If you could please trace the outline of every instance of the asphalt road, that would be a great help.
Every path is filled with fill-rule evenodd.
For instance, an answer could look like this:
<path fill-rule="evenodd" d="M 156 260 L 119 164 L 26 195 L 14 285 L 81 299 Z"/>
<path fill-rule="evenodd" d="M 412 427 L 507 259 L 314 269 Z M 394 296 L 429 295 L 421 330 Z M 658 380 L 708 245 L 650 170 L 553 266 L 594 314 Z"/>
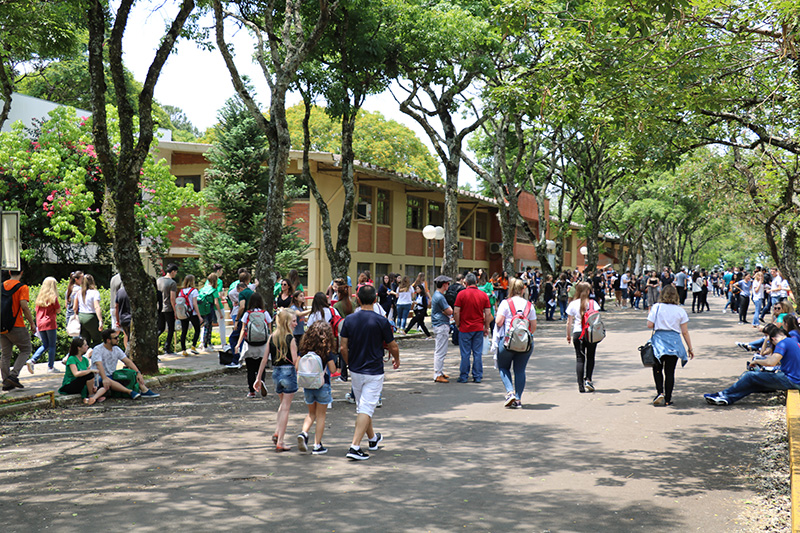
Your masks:
<path fill-rule="evenodd" d="M 604 316 L 610 334 L 598 347 L 594 393 L 578 394 L 574 376 L 574 353 L 565 340 L 563 323 L 541 323 L 528 371 L 528 386 L 521 411 L 502 408 L 503 392 L 498 373 L 487 360 L 483 384 L 432 383 L 432 341 L 402 340 L 400 371 L 387 370 L 383 407 L 376 411 L 375 428 L 386 436 L 383 447 L 367 461 L 355 463 L 345 459 L 355 418 L 353 406 L 342 401 L 348 385 L 337 382 L 324 440 L 330 452 L 322 456 L 273 452 L 271 442 L 278 402 L 273 393 L 265 400 L 247 400 L 245 371 L 162 389 L 160 400 L 111 400 L 97 407 L 74 406 L 0 421 L 0 515 L 5 531 L 131 530 L 136 531 L 523 531 L 596 532 L 600 531 L 719 532 L 748 530 L 738 516 L 755 495 L 747 475 L 763 430 L 759 413 L 770 397 L 762 394 L 725 409 L 706 405 L 701 394 L 724 388 L 743 370 L 745 354 L 733 346 L 733 341 L 754 338 L 751 327 L 738 325 L 734 315 L 721 315 L 715 298 L 716 312 L 690 316 L 696 359 L 677 372 L 673 407 L 654 407 L 651 371 L 641 366 L 636 348 L 648 338 L 643 311 L 610 312 Z M 296 435 L 306 411 L 301 395 L 295 396 L 287 436 Z M 458 348 L 450 345 L 446 373 L 457 377 Z"/>

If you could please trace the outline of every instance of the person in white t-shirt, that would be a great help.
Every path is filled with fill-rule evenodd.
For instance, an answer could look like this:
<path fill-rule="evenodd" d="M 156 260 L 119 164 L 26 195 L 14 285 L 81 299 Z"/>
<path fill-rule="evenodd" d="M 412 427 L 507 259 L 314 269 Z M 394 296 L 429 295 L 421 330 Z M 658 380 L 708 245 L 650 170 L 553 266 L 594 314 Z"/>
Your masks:
<path fill-rule="evenodd" d="M 509 296 L 499 304 L 496 314 L 493 341 L 497 349 L 497 364 L 501 379 L 506 390 L 505 407 L 518 408 L 522 406 L 521 399 L 526 383 L 526 367 L 533 350 L 533 339 L 531 339 L 530 348 L 526 351 L 513 351 L 505 348 L 504 339 L 508 327 L 514 317 L 521 314 L 529 321 L 528 330 L 532 336 L 537 327 L 535 307 L 524 297 L 525 285 L 521 279 L 511 278 L 508 286 Z M 513 379 L 511 372 L 512 363 L 514 368 Z M 516 313 L 511 311 L 512 305 Z M 526 316 L 525 309 L 529 309 Z"/>
<path fill-rule="evenodd" d="M 73 301 L 74 311 L 78 314 L 81 325 L 81 329 L 80 336 L 87 340 L 91 344 L 98 344 L 102 342 L 101 333 L 103 330 L 103 318 L 100 304 L 101 298 L 92 275 L 87 274 L 83 276 L 81 289 L 76 295 Z"/>
<path fill-rule="evenodd" d="M 597 343 L 592 343 L 582 336 L 584 314 L 590 309 L 598 309 L 596 302 L 590 299 L 591 285 L 585 282 L 576 284 L 575 298 L 568 306 L 566 311 L 567 315 L 566 339 L 568 343 L 573 343 L 576 355 L 576 370 L 579 392 L 594 392 L 595 388 L 592 381 Z"/>
<path fill-rule="evenodd" d="M 657 394 L 652 403 L 656 406 L 672 405 L 672 393 L 674 385 L 674 372 L 679 358 L 684 366 L 694 355 L 691 341 L 688 330 L 688 316 L 686 312 L 679 304 L 679 296 L 673 284 L 667 284 L 662 291 L 659 302 L 652 307 L 647 319 L 647 327 L 654 330 L 651 341 L 657 362 L 653 367 L 653 373 Z M 681 340 L 682 335 L 688 347 L 688 354 Z"/>

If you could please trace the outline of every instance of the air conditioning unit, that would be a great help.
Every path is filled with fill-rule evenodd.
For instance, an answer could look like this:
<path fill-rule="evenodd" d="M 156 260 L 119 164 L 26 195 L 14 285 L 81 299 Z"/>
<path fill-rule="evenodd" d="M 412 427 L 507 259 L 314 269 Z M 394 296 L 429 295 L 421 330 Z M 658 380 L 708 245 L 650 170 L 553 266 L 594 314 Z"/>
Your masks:
<path fill-rule="evenodd" d="M 371 220 L 371 216 L 372 204 L 364 202 L 359 202 L 356 207 L 356 215 L 357 219 L 363 220 L 367 220 L 367 221 Z"/>
<path fill-rule="evenodd" d="M 502 252 L 502 244 L 500 243 L 493 242 L 489 244 L 489 253 L 492 254 L 501 254 Z"/>

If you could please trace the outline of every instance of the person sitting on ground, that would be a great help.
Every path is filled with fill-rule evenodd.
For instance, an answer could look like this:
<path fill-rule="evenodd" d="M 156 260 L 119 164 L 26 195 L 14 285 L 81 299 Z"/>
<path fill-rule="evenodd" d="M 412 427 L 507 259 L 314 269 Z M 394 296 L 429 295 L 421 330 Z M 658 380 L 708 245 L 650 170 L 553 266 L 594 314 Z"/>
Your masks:
<path fill-rule="evenodd" d="M 778 302 L 772 306 L 772 318 L 770 323 L 782 327 L 785 317 L 794 315 L 790 304 L 787 302 Z M 751 351 L 758 352 L 762 355 L 768 355 L 769 351 L 764 351 L 765 344 L 769 347 L 769 343 L 765 343 L 766 337 L 762 337 L 762 338 L 748 343 L 742 342 L 736 342 L 735 345 L 747 351 Z M 755 328 L 762 332 L 766 326 L 760 326 L 760 325 Z"/>
<path fill-rule="evenodd" d="M 147 388 L 141 373 L 135 364 L 118 346 L 120 331 L 108 328 L 101 331 L 102 344 L 95 346 L 91 357 L 92 369 L 97 371 L 100 382 L 98 386 L 102 385 L 107 390 L 115 392 L 121 397 L 129 396 L 132 400 L 141 397 L 155 398 L 161 395 Z M 125 368 L 117 370 L 117 366 L 120 361 L 124 364 Z"/>
<path fill-rule="evenodd" d="M 787 337 L 786 332 L 774 324 L 769 324 L 763 328 L 767 338 L 774 347 L 772 355 L 756 361 L 748 361 L 748 368 L 732 386 L 720 392 L 703 395 L 708 404 L 720 406 L 730 405 L 755 392 L 764 392 L 795 389 L 800 389 L 800 346 L 795 339 Z M 758 370 L 757 367 L 774 367 L 780 364 L 780 370 L 772 372 Z"/>
<path fill-rule="evenodd" d="M 65 362 L 66 368 L 59 393 L 63 395 L 78 394 L 80 393 L 87 405 L 92 405 L 96 402 L 101 402 L 106 399 L 104 395 L 108 390 L 104 387 L 95 388 L 95 376 L 97 371 L 90 368 L 90 361 L 87 355 L 91 357 L 92 352 L 84 338 L 79 336 L 72 339 L 69 350 L 69 355 Z"/>

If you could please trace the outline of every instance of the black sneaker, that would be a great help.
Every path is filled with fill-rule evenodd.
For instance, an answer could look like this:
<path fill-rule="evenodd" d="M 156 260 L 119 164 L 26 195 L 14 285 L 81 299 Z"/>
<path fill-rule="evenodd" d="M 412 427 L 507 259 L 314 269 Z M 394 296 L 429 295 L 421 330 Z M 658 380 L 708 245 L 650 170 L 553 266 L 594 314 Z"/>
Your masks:
<path fill-rule="evenodd" d="M 315 445 L 311 452 L 313 455 L 317 455 L 326 454 L 329 450 L 323 446 L 325 445 L 319 444 L 321 445 Z"/>
<path fill-rule="evenodd" d="M 377 450 L 379 445 L 383 440 L 382 434 L 376 431 L 375 435 L 375 439 L 373 440 L 369 440 L 368 443 L 368 449 L 372 451 Z"/>
<path fill-rule="evenodd" d="M 13 390 L 16 386 L 14 382 L 9 378 L 6 378 L 2 383 L 2 390 L 5 391 Z"/>
<path fill-rule="evenodd" d="M 357 450 L 351 447 L 346 455 L 347 458 L 358 461 L 365 460 L 369 459 L 369 455 L 364 452 L 363 450 L 359 449 Z"/>
<path fill-rule="evenodd" d="M 25 387 L 20 383 L 20 382 L 18 378 L 19 377 L 9 376 L 8 380 L 10 380 L 13 384 L 15 388 L 19 388 L 21 389 Z"/>
<path fill-rule="evenodd" d="M 304 433 L 301 433 L 297 435 L 298 448 L 300 452 L 304 453 L 308 453 L 308 435 Z"/>

